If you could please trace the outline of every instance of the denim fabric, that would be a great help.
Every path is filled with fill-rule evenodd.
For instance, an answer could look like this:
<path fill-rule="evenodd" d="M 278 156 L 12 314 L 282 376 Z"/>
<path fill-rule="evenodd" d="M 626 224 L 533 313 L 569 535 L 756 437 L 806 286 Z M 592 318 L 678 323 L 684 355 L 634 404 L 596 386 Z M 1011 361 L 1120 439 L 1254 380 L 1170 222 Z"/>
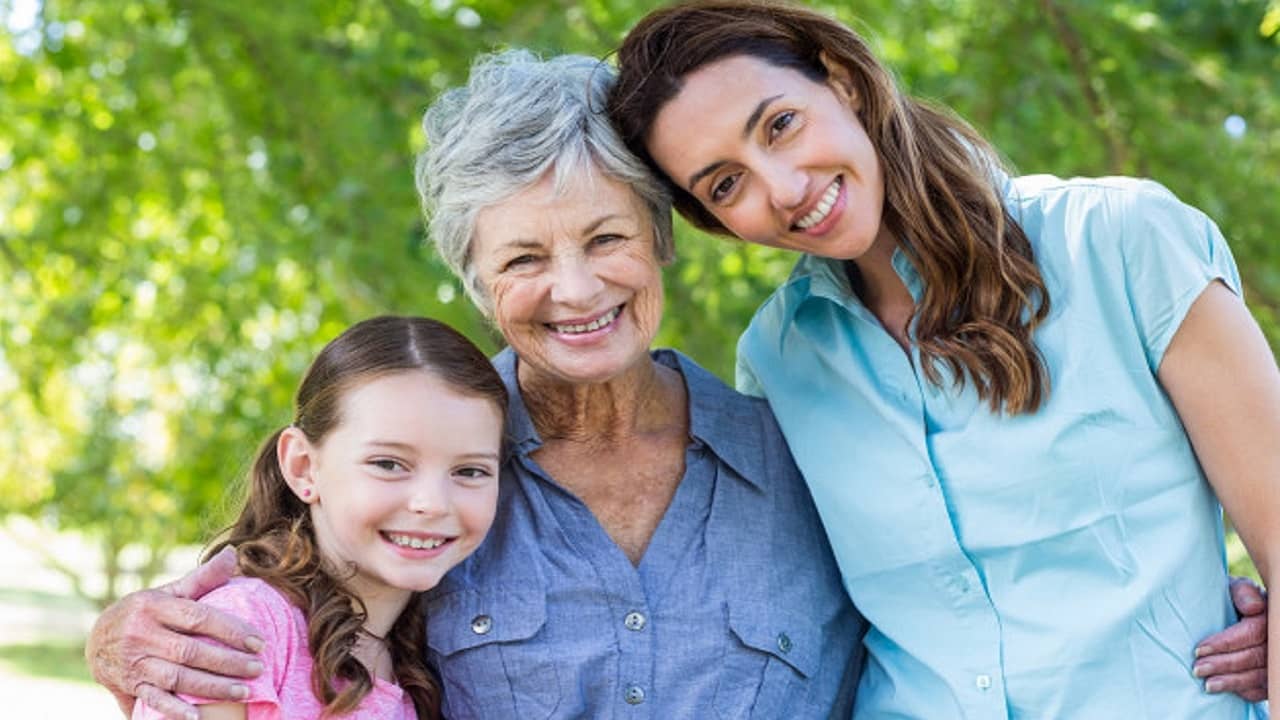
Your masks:
<path fill-rule="evenodd" d="M 1212 222 L 1153 183 L 1119 179 L 1065 181 L 1041 175 L 1006 182 L 1006 205 L 1029 237 L 1052 299 L 1052 313 L 1034 336 L 1052 377 L 1051 397 L 1038 412 L 1014 416 L 991 412 L 969 384 L 933 386 L 924 378 L 917 346 L 905 353 L 854 295 L 841 263 L 804 256 L 789 281 L 761 309 L 739 344 L 739 387 L 768 397 L 823 516 L 850 595 L 872 625 L 856 707 L 858 720 L 885 718 L 1156 718 L 1243 719 L 1262 712 L 1233 695 L 1206 695 L 1191 672 L 1195 642 L 1234 620 L 1226 583 L 1221 511 L 1155 372 L 1165 350 L 1194 299 L 1215 279 L 1240 292 L 1239 277 L 1225 242 Z M 921 277 L 899 250 L 893 267 L 918 301 L 925 287 Z"/>
<path fill-rule="evenodd" d="M 443 682 L 445 715 L 455 720 L 470 718 L 822 718 L 849 715 L 861 662 L 862 620 L 848 600 L 810 497 L 765 402 L 737 394 L 682 354 L 656 350 L 654 359 L 683 373 L 690 400 L 691 431 L 684 477 L 639 566 L 633 566 L 579 499 L 556 483 L 529 456 L 541 445 L 515 381 L 517 359 L 509 349 L 494 359 L 512 394 L 508 429 L 511 448 L 504 464 L 498 514 L 489 537 L 471 558 L 452 571 L 427 597 L 429 658 Z"/>

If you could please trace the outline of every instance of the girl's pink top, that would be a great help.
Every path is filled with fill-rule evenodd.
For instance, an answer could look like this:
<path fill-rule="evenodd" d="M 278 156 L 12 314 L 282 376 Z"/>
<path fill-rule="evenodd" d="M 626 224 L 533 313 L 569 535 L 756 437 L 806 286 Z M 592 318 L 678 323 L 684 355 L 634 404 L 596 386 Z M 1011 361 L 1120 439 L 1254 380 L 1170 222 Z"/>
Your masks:
<path fill-rule="evenodd" d="M 249 688 L 249 697 L 245 701 L 247 720 L 314 720 L 322 715 L 323 705 L 311 691 L 312 658 L 308 649 L 306 620 L 301 610 L 269 584 L 257 578 L 238 577 L 201 598 L 201 602 L 240 617 L 255 627 L 265 642 L 265 649 L 259 654 L 265 670 L 256 678 L 245 681 Z M 412 720 L 417 717 L 411 699 L 395 684 L 376 678 L 374 688 L 363 699 L 355 711 L 341 717 L 355 720 Z M 135 706 L 132 719 L 159 720 L 164 717 L 140 701 Z M 183 699 L 194 704 L 206 704 L 219 701 L 183 695 Z"/>

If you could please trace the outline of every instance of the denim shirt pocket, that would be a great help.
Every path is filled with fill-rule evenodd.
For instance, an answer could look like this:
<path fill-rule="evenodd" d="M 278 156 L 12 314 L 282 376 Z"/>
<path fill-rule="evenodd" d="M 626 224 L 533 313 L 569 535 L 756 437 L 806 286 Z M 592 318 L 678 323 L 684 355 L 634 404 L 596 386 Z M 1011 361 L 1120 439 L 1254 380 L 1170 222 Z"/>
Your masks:
<path fill-rule="evenodd" d="M 560 703 L 560 685 L 556 670 L 554 653 L 546 646 L 544 627 L 547 621 L 545 592 L 494 588 L 485 590 L 463 589 L 429 599 L 427 609 L 428 624 L 427 641 L 430 658 L 438 670 L 444 690 L 444 716 L 462 718 L 548 718 Z"/>
<path fill-rule="evenodd" d="M 808 718 L 822 713 L 807 702 L 808 679 L 817 672 L 822 652 L 822 630 L 818 620 L 799 611 L 761 603 L 729 599 L 728 604 L 728 629 L 720 679 L 715 696 L 716 709 L 720 717 L 738 720 L 745 718 Z"/>

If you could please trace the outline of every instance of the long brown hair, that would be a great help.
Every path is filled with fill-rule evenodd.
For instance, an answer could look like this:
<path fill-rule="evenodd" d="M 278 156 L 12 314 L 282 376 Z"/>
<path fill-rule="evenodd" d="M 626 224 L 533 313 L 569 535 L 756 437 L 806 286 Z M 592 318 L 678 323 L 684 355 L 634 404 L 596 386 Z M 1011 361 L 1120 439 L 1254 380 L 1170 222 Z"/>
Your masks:
<path fill-rule="evenodd" d="M 304 611 L 308 625 L 308 646 L 314 662 L 311 681 L 314 694 L 325 704 L 326 715 L 341 715 L 354 709 L 373 687 L 373 677 L 352 651 L 366 617 L 363 603 L 345 586 L 339 570 L 321 559 L 308 506 L 287 485 L 276 455 L 281 428 L 262 444 L 251 472 L 247 496 L 238 519 L 206 553 L 206 560 L 227 545 L 236 547 L 240 569 L 246 575 L 264 579 Z M 306 373 L 296 396 L 294 424 L 312 444 L 320 444 L 341 421 L 342 398 L 352 389 L 376 377 L 397 372 L 417 370 L 429 372 L 460 393 L 492 401 L 505 417 L 507 393 L 502 381 L 483 353 L 459 333 L 443 323 L 425 318 L 380 316 L 355 324 L 324 347 Z M 386 635 L 397 682 L 413 701 L 419 718 L 439 718 L 440 690 L 423 660 L 425 621 L 417 593 Z"/>
<path fill-rule="evenodd" d="M 711 0 L 682 4 L 650 13 L 628 34 L 617 54 L 621 73 L 611 96 L 609 112 L 628 146 L 663 176 L 646 147 L 656 114 L 679 93 L 687 74 L 715 60 L 744 55 L 798 71 L 818 82 L 828 78 L 823 58 L 846 69 L 863 104 L 858 114 L 883 166 L 885 205 L 882 219 L 925 282 L 913 316 L 924 373 L 931 384 L 942 385 L 941 361 L 958 384 L 970 380 L 991 409 L 1015 414 L 1035 411 L 1049 394 L 1049 375 L 1032 335 L 1049 313 L 1049 296 L 1026 235 L 1004 206 L 995 178 L 1001 162 L 993 148 L 961 119 L 900 92 L 891 73 L 874 57 L 866 42 L 845 25 L 805 8 L 748 0 Z M 668 178 L 676 209 L 698 228 L 721 234 L 732 234 L 696 198 Z"/>

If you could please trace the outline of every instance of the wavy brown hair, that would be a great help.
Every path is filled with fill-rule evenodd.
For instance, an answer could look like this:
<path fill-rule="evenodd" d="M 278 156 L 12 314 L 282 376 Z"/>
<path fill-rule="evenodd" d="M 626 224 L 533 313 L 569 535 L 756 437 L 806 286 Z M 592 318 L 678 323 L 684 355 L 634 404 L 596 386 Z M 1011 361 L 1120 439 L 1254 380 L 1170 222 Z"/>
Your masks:
<path fill-rule="evenodd" d="M 240 570 L 246 575 L 264 579 L 304 611 L 308 626 L 308 647 L 313 659 L 312 690 L 325 705 L 326 716 L 350 713 L 373 688 L 373 677 L 352 652 L 367 617 L 363 602 L 342 582 L 355 568 L 336 568 L 321 558 L 308 506 L 287 485 L 276 454 L 281 428 L 262 444 L 250 474 L 247 495 L 238 519 L 205 554 L 207 560 L 228 544 L 236 548 Z M 438 321 L 424 318 L 381 316 L 357 323 L 325 346 L 306 373 L 296 396 L 294 424 L 312 444 L 319 444 L 341 423 L 342 399 L 351 390 L 377 377 L 404 371 L 427 371 L 458 392 L 491 401 L 505 417 L 507 402 L 505 386 L 483 353 L 458 332 Z M 440 690 L 424 662 L 425 622 L 419 594 L 415 594 L 386 637 L 397 682 L 410 697 L 420 718 L 439 718 Z"/>
<path fill-rule="evenodd" d="M 713 0 L 680 4 L 648 14 L 628 35 L 618 51 L 619 77 L 610 99 L 609 112 L 628 146 L 665 178 L 646 147 L 656 114 L 681 91 L 686 75 L 713 61 L 734 56 L 753 56 L 776 66 L 797 70 L 813 81 L 827 80 L 825 60 L 846 69 L 863 106 L 858 114 L 883 167 L 885 205 L 882 220 L 925 283 L 912 315 L 926 380 L 940 386 L 944 380 L 938 364 L 946 365 L 957 384 L 972 380 L 980 397 L 994 410 L 1014 414 L 1036 411 L 1049 394 L 1049 374 L 1032 337 L 1036 328 L 1047 317 L 1051 303 L 1028 238 L 1003 203 L 996 178 L 1001 164 L 994 149 L 960 118 L 901 93 L 891 73 L 874 56 L 866 42 L 845 25 L 813 11 L 780 3 L 745 0 Z M 732 233 L 693 196 L 668 178 L 676 209 L 695 226 L 714 233 Z"/>

